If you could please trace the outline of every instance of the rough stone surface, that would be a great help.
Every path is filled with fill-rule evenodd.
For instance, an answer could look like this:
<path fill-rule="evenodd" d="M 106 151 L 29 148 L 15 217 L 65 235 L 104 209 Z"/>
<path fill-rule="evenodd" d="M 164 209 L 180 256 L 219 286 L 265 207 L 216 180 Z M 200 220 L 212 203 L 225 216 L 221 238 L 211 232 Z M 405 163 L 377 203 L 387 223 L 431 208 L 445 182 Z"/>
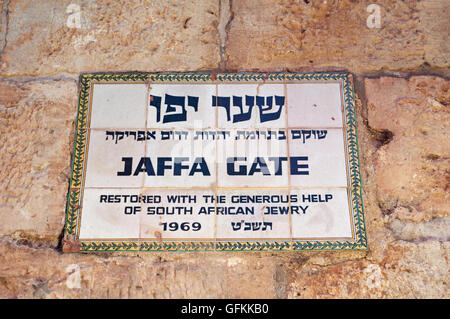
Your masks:
<path fill-rule="evenodd" d="M 348 0 L 330 1 L 264 0 L 260 1 L 245 0 L 232 2 L 234 17 L 229 28 L 227 51 L 227 67 L 233 69 L 287 69 L 323 68 L 348 69 L 354 72 L 360 72 L 384 69 L 409 69 L 418 67 L 425 63 L 435 66 L 443 67 L 449 65 L 450 50 L 448 44 L 448 32 L 442 30 L 450 28 L 449 13 L 449 2 L 445 0 L 405 1 L 352 1 Z M 367 10 L 367 6 L 372 3 L 377 4 L 381 7 L 381 28 L 368 28 L 367 23 L 370 14 Z"/>
<path fill-rule="evenodd" d="M 400 239 L 408 241 L 414 241 L 433 240 L 450 241 L 450 235 L 449 231 L 450 227 L 450 218 L 446 217 L 447 218 L 436 218 L 428 222 L 421 223 L 407 222 L 397 219 L 393 219 L 389 226 L 393 233 L 393 236 Z"/>
<path fill-rule="evenodd" d="M 274 1 L 229 0 L 215 1 L 92 1 L 51 1 L 1 0 L 0 38 L 0 298 L 449 298 L 448 269 L 450 226 L 449 199 L 450 150 L 449 79 L 435 74 L 449 74 L 448 15 L 449 2 L 444 0 L 402 1 L 371 1 L 382 7 L 381 29 L 366 28 L 368 1 Z M 350 252 L 227 253 L 134 253 L 94 254 L 62 253 L 59 242 L 63 227 L 78 91 L 76 78 L 79 72 L 140 70 L 145 71 L 198 71 L 218 68 L 222 71 L 246 70 L 265 71 L 287 70 L 324 71 L 346 69 L 354 72 L 364 206 L 369 250 Z M 71 2 L 81 5 L 81 28 L 69 28 L 74 11 L 66 11 Z M 424 71 L 430 75 L 410 76 Z"/>
<path fill-rule="evenodd" d="M 6 44 L 6 40 L 7 22 L 7 8 L 6 1 L 2 0 L 0 0 L 0 49 L 0 55 L 3 51 Z"/>
<path fill-rule="evenodd" d="M 423 29 L 426 40 L 425 49 L 425 59 L 430 65 L 441 66 L 439 67 L 449 66 L 450 60 L 450 40 L 448 31 L 450 27 L 450 2 L 445 0 L 429 0 L 420 2 L 419 7 L 419 19 L 424 27 Z"/>
<path fill-rule="evenodd" d="M 296 275 L 296 280 L 291 283 L 289 297 L 296 298 L 444 298 L 448 297 L 448 254 L 449 244 L 432 241 L 417 244 L 417 245 L 405 242 L 393 243 L 388 246 L 385 258 L 379 263 L 371 262 L 370 258 L 354 261 L 345 261 L 341 263 L 323 265 L 311 263 L 297 270 Z"/>
<path fill-rule="evenodd" d="M 381 207 L 387 215 L 394 214 L 403 220 L 419 222 L 423 220 L 427 221 L 436 217 L 449 216 L 450 210 L 450 194 L 448 190 L 450 178 L 450 103 L 450 82 L 438 77 L 417 76 L 409 79 L 402 79 L 387 77 L 366 80 L 366 85 L 368 104 L 368 123 L 371 128 L 380 131 L 389 131 L 392 135 L 392 140 L 379 148 L 375 160 L 375 169 L 377 177 L 377 196 Z"/>
<path fill-rule="evenodd" d="M 108 0 L 96 1 L 90 0 L 76 1 L 79 9 L 68 6 L 74 1 L 66 0 L 61 1 L 45 0 L 40 1 L 10 0 L 8 7 L 8 27 L 6 33 L 6 45 L 1 58 L 0 72 L 6 75 L 44 75 L 62 72 L 74 73 L 100 71 L 161 71 L 176 70 L 180 71 L 217 68 L 220 59 L 219 40 L 217 29 L 219 18 L 219 2 L 209 0 L 195 1 L 141 1 L 137 0 L 116 1 Z"/>
<path fill-rule="evenodd" d="M 245 257 L 203 253 L 189 254 L 152 254 L 112 256 L 104 255 L 62 254 L 50 249 L 43 248 L 37 249 L 4 243 L 0 245 L 0 297 L 5 298 L 251 298 L 269 298 L 275 296 L 275 266 L 273 258 L 248 253 Z"/>
<path fill-rule="evenodd" d="M 75 80 L 44 80 L 25 83 L 19 83 L 8 81 L 0 82 L 0 190 L 0 220 L 0 237 L 7 236 L 27 242 L 38 241 L 49 242 L 56 245 L 64 223 L 65 199 L 68 187 L 68 176 L 70 176 L 70 160 L 74 128 L 73 124 L 76 115 L 77 95 L 77 85 Z"/>

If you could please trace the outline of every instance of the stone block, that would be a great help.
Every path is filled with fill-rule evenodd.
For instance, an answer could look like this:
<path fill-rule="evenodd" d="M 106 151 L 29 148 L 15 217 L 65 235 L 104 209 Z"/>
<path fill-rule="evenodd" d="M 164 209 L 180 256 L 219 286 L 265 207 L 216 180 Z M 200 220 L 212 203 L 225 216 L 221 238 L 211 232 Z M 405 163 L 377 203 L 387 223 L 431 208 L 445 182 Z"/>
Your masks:
<path fill-rule="evenodd" d="M 220 60 L 219 37 L 217 29 L 219 18 L 219 1 L 202 0 L 198 1 L 140 1 L 82 0 L 73 5 L 71 0 L 54 1 L 50 0 L 35 1 L 19 0 L 11 0 L 7 6 L 7 18 L 6 45 L 1 56 L 0 75 L 48 75 L 63 72 L 73 73 L 103 71 L 190 71 L 217 68 Z M 2 22 L 2 30 L 6 24 Z"/>
<path fill-rule="evenodd" d="M 377 131 L 389 131 L 392 135 L 392 139 L 378 149 L 374 161 L 376 175 L 377 193 L 379 204 L 386 215 L 393 214 L 403 220 L 416 222 L 429 220 L 436 217 L 448 216 L 450 212 L 449 206 L 450 196 L 448 190 L 450 166 L 450 150 L 448 142 L 450 138 L 450 114 L 449 110 L 450 92 L 450 82 L 440 77 L 426 76 L 415 76 L 408 79 L 385 77 L 365 80 L 368 110 L 368 123 L 371 128 Z"/>
<path fill-rule="evenodd" d="M 449 25 L 448 17 L 449 3 L 445 0 L 438 1 L 430 0 L 422 2 L 414 1 L 395 1 L 385 0 L 372 2 L 380 7 L 380 27 L 370 27 L 373 13 L 367 1 L 323 1 L 267 0 L 260 1 L 244 0 L 232 2 L 232 10 L 234 17 L 230 24 L 226 49 L 227 67 L 231 69 L 243 70 L 270 69 L 306 70 L 311 69 L 317 70 L 346 69 L 358 73 L 384 69 L 397 70 L 416 68 L 426 63 L 433 66 L 445 67 L 449 65 L 448 29 Z"/>
<path fill-rule="evenodd" d="M 7 236 L 27 242 L 44 241 L 56 246 L 58 238 L 62 231 L 64 223 L 66 197 L 70 172 L 70 158 L 73 146 L 74 132 L 74 123 L 77 107 L 77 86 L 74 80 L 61 79 L 24 82 L 0 81 L 0 168 L 0 203 L 0 220 L 0 236 Z"/>

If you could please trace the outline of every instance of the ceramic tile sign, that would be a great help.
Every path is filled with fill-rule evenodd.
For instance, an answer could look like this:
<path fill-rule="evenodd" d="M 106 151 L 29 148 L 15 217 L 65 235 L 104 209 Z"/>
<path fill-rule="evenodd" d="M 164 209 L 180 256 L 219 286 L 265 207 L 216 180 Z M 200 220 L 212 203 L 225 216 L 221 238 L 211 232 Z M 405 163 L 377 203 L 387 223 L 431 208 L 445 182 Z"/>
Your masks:
<path fill-rule="evenodd" d="M 351 75 L 343 73 L 206 74 L 202 73 L 121 73 L 117 74 L 85 74 L 80 77 L 80 93 L 72 171 L 67 203 L 64 248 L 65 252 L 130 251 L 250 251 L 367 250 L 358 153 L 355 105 Z"/>

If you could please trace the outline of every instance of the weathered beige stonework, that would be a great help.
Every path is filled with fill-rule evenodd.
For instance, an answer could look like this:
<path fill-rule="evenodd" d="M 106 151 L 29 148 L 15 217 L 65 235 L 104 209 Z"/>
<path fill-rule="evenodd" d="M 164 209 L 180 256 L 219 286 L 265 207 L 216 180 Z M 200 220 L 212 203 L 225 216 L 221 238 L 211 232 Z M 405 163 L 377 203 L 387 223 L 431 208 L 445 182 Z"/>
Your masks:
<path fill-rule="evenodd" d="M 67 184 L 70 173 L 70 160 L 74 129 L 73 123 L 76 115 L 77 103 L 77 85 L 75 80 L 58 79 L 60 80 L 42 80 L 27 82 L 18 82 L 6 81 L 0 82 L 0 174 L 0 200 L 2 204 L 0 208 L 0 234 L 19 240 L 30 241 L 49 241 L 56 246 L 64 223 L 65 197 L 68 189 Z"/>
<path fill-rule="evenodd" d="M 252 0 L 232 1 L 234 17 L 229 28 L 227 48 L 227 67 L 233 69 L 296 69 L 300 68 L 347 69 L 355 72 L 385 69 L 395 70 L 416 68 L 426 63 L 434 66 L 443 67 L 449 66 L 448 32 L 444 31 L 450 27 L 448 19 L 449 9 L 449 2 L 445 0 L 413 1 L 352 1 L 348 0 L 332 1 L 265 0 L 256 2 Z M 371 28 L 367 27 L 367 6 L 373 2 L 381 7 L 381 28 Z"/>
<path fill-rule="evenodd" d="M 181 254 L 150 254 L 113 256 L 81 254 L 62 254 L 47 248 L 36 249 L 3 243 L 0 246 L 0 296 L 4 298 L 203 298 L 270 298 L 284 292 L 286 283 L 282 266 L 278 265 L 273 257 L 256 254 L 241 255 L 230 258 L 228 254 L 191 253 Z M 274 274 L 277 274 L 279 285 L 274 285 Z"/>
<path fill-rule="evenodd" d="M 366 79 L 366 85 L 368 104 L 368 123 L 371 128 L 379 131 L 386 130 L 392 133 L 392 140 L 378 150 L 374 163 L 377 177 L 377 195 L 381 208 L 388 214 L 395 213 L 401 220 L 418 222 L 448 215 L 449 211 L 450 195 L 448 191 L 450 164 L 450 114 L 449 110 L 450 96 L 450 83 L 442 78 L 423 76 L 419 76 L 408 79 L 400 79 L 389 77 L 383 77 L 379 79 Z"/>
<path fill-rule="evenodd" d="M 1 0 L 0 44 L 0 298 L 449 298 L 448 269 L 450 226 L 449 182 L 450 176 L 450 81 L 441 74 L 449 74 L 448 1 L 371 1 L 382 7 L 382 28 L 367 29 L 367 1 L 257 1 L 248 0 L 218 1 L 51 1 Z M 285 70 L 310 71 L 347 70 L 354 73 L 357 101 L 358 132 L 367 234 L 370 250 L 351 252 L 227 253 L 141 253 L 95 254 L 61 253 L 60 242 L 63 226 L 78 95 L 78 76 L 80 72 L 107 71 L 208 71 L 274 71 Z M 81 7 L 81 28 L 69 28 L 67 8 L 71 2 Z"/>
<path fill-rule="evenodd" d="M 389 244 L 385 252 L 385 257 L 379 262 L 373 262 L 370 257 L 354 261 L 346 261 L 336 264 L 323 264 L 323 258 L 317 261 L 312 257 L 309 263 L 296 271 L 295 280 L 290 285 L 289 297 L 296 298 L 428 298 L 443 298 L 448 297 L 447 271 L 448 267 L 448 253 L 449 247 L 448 243 L 440 243 L 431 241 L 417 244 L 405 242 L 396 242 Z"/>
<path fill-rule="evenodd" d="M 140 1 L 136 0 L 116 1 L 107 0 L 97 1 L 90 0 L 76 1 L 66 0 L 60 1 L 44 0 L 40 1 L 18 0 L 10 0 L 8 7 L 8 31 L 6 35 L 6 44 L 0 63 L 0 72 L 7 75 L 44 75 L 62 72 L 71 72 L 75 73 L 110 70 L 121 71 L 139 70 L 154 71 L 166 71 L 171 70 L 184 71 L 217 68 L 219 61 L 219 40 L 217 29 L 219 18 L 219 0 L 183 1 Z M 67 9 L 70 3 L 78 4 L 81 11 Z M 79 13 L 79 20 L 73 17 Z"/>
<path fill-rule="evenodd" d="M 426 40 L 425 49 L 425 59 L 430 65 L 442 67 L 448 67 L 450 62 L 449 49 L 449 45 L 450 39 L 448 30 L 450 26 L 449 13 L 450 15 L 450 2 L 445 0 L 429 0 L 427 1 L 423 1 L 419 3 L 419 19 L 421 22 Z"/>

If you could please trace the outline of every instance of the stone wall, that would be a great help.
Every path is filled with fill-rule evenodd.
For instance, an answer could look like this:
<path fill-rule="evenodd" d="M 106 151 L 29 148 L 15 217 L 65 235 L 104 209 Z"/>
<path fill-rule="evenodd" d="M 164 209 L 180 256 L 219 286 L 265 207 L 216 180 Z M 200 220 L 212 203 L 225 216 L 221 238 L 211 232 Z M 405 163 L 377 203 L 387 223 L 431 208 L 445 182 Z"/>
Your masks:
<path fill-rule="evenodd" d="M 450 2 L 446 0 L 365 1 L 265 0 L 154 0 L 1 0 L 0 38 L 0 298 L 369 298 L 448 298 L 448 260 L 450 244 L 450 115 L 449 48 Z M 263 71 L 274 72 L 347 71 L 353 73 L 357 98 L 358 128 L 366 221 L 369 250 L 357 252 L 221 253 L 174 253 L 68 254 L 60 251 L 76 114 L 79 73 L 95 71 L 208 71 L 212 72 Z M 367 6 L 375 2 L 381 9 L 381 27 L 369 28 Z"/>

